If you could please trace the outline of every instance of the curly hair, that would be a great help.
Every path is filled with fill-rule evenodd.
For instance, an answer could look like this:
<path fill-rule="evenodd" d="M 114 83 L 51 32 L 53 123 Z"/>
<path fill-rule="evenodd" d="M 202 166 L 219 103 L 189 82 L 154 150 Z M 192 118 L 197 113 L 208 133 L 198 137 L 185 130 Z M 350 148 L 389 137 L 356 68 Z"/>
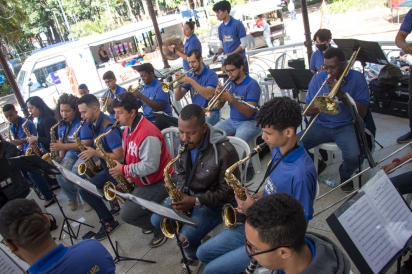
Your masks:
<path fill-rule="evenodd" d="M 262 127 L 272 126 L 276 130 L 281 131 L 289 127 L 293 127 L 296 133 L 297 127 L 301 124 L 302 118 L 300 104 L 288 97 L 275 97 L 275 98 L 265 103 L 257 114 L 255 118 L 257 125 Z"/>
<path fill-rule="evenodd" d="M 61 115 L 60 114 L 60 107 L 62 104 L 69 105 L 71 109 L 75 111 L 75 117 L 80 119 L 81 115 L 78 108 L 78 102 L 79 98 L 71 94 L 63 93 L 59 98 L 57 103 L 56 110 L 57 117 L 58 119 L 62 119 Z"/>

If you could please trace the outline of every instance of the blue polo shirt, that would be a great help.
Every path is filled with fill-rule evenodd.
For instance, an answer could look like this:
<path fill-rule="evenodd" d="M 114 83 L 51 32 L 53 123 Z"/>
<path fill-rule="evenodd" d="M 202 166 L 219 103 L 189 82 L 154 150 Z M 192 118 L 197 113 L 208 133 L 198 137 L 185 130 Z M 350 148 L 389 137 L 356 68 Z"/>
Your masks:
<path fill-rule="evenodd" d="M 324 56 L 322 51 L 318 50 L 317 50 L 312 54 L 310 62 L 310 70 L 317 72 L 320 70 L 321 70 L 321 66 L 323 66 L 324 62 Z"/>
<path fill-rule="evenodd" d="M 118 85 L 117 86 L 116 90 L 114 94 L 112 94 L 110 89 L 109 89 L 103 94 L 105 95 L 110 94 L 110 98 L 113 99 L 115 99 L 117 96 L 119 94 L 127 91 L 126 89 Z M 110 114 L 109 116 L 114 119 L 115 115 L 116 114 Z M 110 105 L 111 107 L 111 104 Z"/>
<path fill-rule="evenodd" d="M 185 53 L 186 54 L 193 50 L 197 50 L 201 52 L 199 53 L 202 53 L 202 47 L 201 43 L 198 38 L 194 33 L 193 35 L 186 39 L 184 47 Z M 188 60 L 183 60 L 183 66 L 186 71 L 190 70 L 190 67 L 187 61 Z"/>
<path fill-rule="evenodd" d="M 411 33 L 412 29 L 412 9 L 410 9 L 405 17 L 403 22 L 400 27 L 400 30 L 409 33 L 407 34 Z"/>
<path fill-rule="evenodd" d="M 248 74 L 245 79 L 239 84 L 232 82 L 232 87 L 229 93 L 233 95 L 235 99 L 241 99 L 246 102 L 251 103 L 249 102 L 257 103 L 259 102 L 261 91 L 260 87 L 256 80 L 252 79 Z M 244 121 L 253 120 L 256 113 L 255 113 L 250 117 L 247 116 L 238 111 L 236 107 L 229 103 L 230 107 L 230 118 L 234 121 Z"/>
<path fill-rule="evenodd" d="M 300 142 L 300 146 L 285 157 L 278 165 L 268 178 L 266 184 L 263 194 L 263 196 L 276 193 L 285 193 L 293 196 L 298 200 L 299 200 L 303 207 L 307 222 L 313 218 L 313 203 L 316 193 L 317 177 L 313 161 L 308 154 L 305 149 L 302 142 Z M 271 165 L 267 167 L 270 168 L 277 163 L 278 160 L 283 156 L 280 151 L 279 147 L 273 149 Z"/>
<path fill-rule="evenodd" d="M 62 139 L 63 143 L 75 143 L 74 134 L 74 133 L 81 123 L 81 121 L 79 118 L 75 118 L 71 125 L 67 122 L 62 122 L 62 124 L 58 126 L 58 135 L 59 139 Z M 91 132 L 90 128 L 86 125 L 84 125 L 80 130 L 78 134 L 78 137 L 82 140 L 92 140 L 93 138 L 92 132 Z M 69 150 L 73 153 L 77 155 L 81 152 L 77 150 Z"/>
<path fill-rule="evenodd" d="M 27 137 L 22 128 L 23 123 L 27 120 L 27 118 L 23 118 L 19 116 L 18 119 L 18 125 L 16 126 L 15 124 L 11 123 L 10 125 L 10 129 L 12 136 L 15 140 L 24 139 Z M 36 136 L 37 136 L 37 132 L 36 127 L 33 122 L 29 120 L 26 125 L 27 130 L 29 131 L 31 135 Z M 22 150 L 25 154 L 26 150 L 31 146 L 28 143 L 23 143 L 22 146 Z"/>
<path fill-rule="evenodd" d="M 83 240 L 70 247 L 66 247 L 60 244 L 32 265 L 27 271 L 31 274 L 41 274 L 68 273 L 115 273 L 115 265 L 111 255 L 101 243 L 95 240 L 87 239 L 89 240 Z"/>
<path fill-rule="evenodd" d="M 218 77 L 215 71 L 209 69 L 204 64 L 204 68 L 200 74 L 195 73 L 192 77 L 198 84 L 204 87 L 213 87 L 215 90 L 218 84 Z M 202 107 L 207 107 L 209 100 L 208 100 L 197 92 L 191 85 L 182 85 L 182 88 L 190 92 L 193 104 L 196 104 Z M 219 111 L 216 109 L 212 111 Z"/>
<path fill-rule="evenodd" d="M 354 100 L 365 104 L 369 106 L 370 98 L 368 86 L 366 81 L 362 73 L 352 70 L 350 70 L 349 74 L 344 78 L 344 82 L 340 87 L 342 91 L 349 94 Z M 330 128 L 336 128 L 352 124 L 352 117 L 348 108 L 341 102 L 339 103 L 340 111 L 337 115 L 330 115 L 323 113 L 320 114 L 316 122 L 325 127 Z M 326 71 L 323 71 L 314 75 L 309 85 L 309 88 L 306 97 L 306 102 L 309 103 L 313 98 L 327 77 Z M 323 89 L 320 91 L 319 96 L 330 92 L 329 88 L 326 84 Z"/>
<path fill-rule="evenodd" d="M 164 108 L 161 110 L 172 117 L 172 111 L 169 100 L 169 96 L 168 92 L 164 92 L 161 87 L 161 82 L 160 82 L 156 79 L 149 85 L 144 84 L 144 89 L 142 93 L 145 96 L 154 101 L 164 103 Z M 154 116 L 150 113 L 155 110 L 145 104 L 139 99 L 136 100 L 143 106 L 143 116 L 147 118 L 151 118 Z"/>
<path fill-rule="evenodd" d="M 246 36 L 246 31 L 244 26 L 242 22 L 232 17 L 231 16 L 229 21 L 226 25 L 223 21 L 220 26 L 219 24 L 218 30 L 219 40 L 222 41 L 223 47 L 223 51 L 225 54 L 230 53 L 236 50 L 241 44 L 240 39 Z M 240 53 L 246 62 L 245 48 Z"/>
<path fill-rule="evenodd" d="M 104 113 L 100 113 L 100 115 L 96 123 L 97 124 L 89 124 L 88 126 L 92 133 L 94 139 L 100 135 L 110 130 L 115 121 L 105 114 Z M 111 153 L 112 152 L 117 148 L 122 146 L 122 136 L 119 127 L 115 128 L 110 134 L 101 139 L 103 149 L 107 152 Z M 107 120 L 107 126 L 103 126 L 104 122 L 106 122 Z M 93 147 L 95 147 L 94 145 L 93 143 Z"/>

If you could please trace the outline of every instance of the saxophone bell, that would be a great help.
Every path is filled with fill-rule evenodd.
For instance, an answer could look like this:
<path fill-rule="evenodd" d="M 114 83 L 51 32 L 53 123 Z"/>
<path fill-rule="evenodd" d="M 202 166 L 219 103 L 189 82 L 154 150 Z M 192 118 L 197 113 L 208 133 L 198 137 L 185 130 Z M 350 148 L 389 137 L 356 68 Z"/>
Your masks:
<path fill-rule="evenodd" d="M 117 193 L 112 192 L 111 189 L 117 190 L 120 191 L 120 190 L 116 188 L 114 184 L 112 182 L 108 181 L 109 182 L 106 182 L 103 188 L 104 197 L 109 201 L 113 201 L 117 198 L 123 205 L 125 202 L 124 198 L 123 198 L 119 196 L 115 194 Z"/>

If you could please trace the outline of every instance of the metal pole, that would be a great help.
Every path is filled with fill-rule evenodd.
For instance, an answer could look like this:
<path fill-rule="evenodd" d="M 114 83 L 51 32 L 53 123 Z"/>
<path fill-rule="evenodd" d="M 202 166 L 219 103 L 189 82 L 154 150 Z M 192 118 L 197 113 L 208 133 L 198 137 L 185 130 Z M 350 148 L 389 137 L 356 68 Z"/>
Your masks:
<path fill-rule="evenodd" d="M 2 42 L 0 38 L 0 64 L 3 69 L 5 75 L 12 89 L 16 99 L 18 102 L 25 116 L 25 117 L 29 117 L 29 113 L 27 107 L 18 87 L 18 86 L 11 71 L 10 70 L 6 60 L 1 50 L 2 46 Z"/>
<path fill-rule="evenodd" d="M 59 5 L 65 21 L 65 23 L 68 29 L 70 37 L 71 37 L 71 40 L 74 40 L 74 37 L 72 36 L 71 29 L 69 24 L 65 13 L 61 3 L 61 0 L 58 0 Z"/>
<path fill-rule="evenodd" d="M 305 41 L 304 44 L 307 49 L 307 52 L 309 65 L 310 67 L 310 62 L 311 56 L 313 52 L 312 47 L 311 35 L 309 21 L 308 16 L 307 5 L 306 0 L 300 0 L 301 4 L 301 8 L 303 21 L 305 33 L 304 32 L 305 37 Z"/>

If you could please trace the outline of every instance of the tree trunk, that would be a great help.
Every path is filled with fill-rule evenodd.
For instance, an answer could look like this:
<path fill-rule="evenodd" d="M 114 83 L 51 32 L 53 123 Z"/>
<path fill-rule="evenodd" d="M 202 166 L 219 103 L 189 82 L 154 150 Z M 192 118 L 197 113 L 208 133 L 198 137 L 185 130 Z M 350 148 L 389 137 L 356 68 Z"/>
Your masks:
<path fill-rule="evenodd" d="M 148 2 L 146 1 L 150 1 L 150 5 L 152 5 L 152 4 L 151 0 L 142 0 L 142 3 L 145 15 L 151 16 L 149 14 L 148 6 Z M 153 7 L 152 8 L 153 10 Z"/>
<path fill-rule="evenodd" d="M 52 24 L 51 27 L 53 34 L 55 38 L 55 43 L 57 43 L 61 42 L 61 38 L 60 35 L 57 30 L 55 24 Z"/>

